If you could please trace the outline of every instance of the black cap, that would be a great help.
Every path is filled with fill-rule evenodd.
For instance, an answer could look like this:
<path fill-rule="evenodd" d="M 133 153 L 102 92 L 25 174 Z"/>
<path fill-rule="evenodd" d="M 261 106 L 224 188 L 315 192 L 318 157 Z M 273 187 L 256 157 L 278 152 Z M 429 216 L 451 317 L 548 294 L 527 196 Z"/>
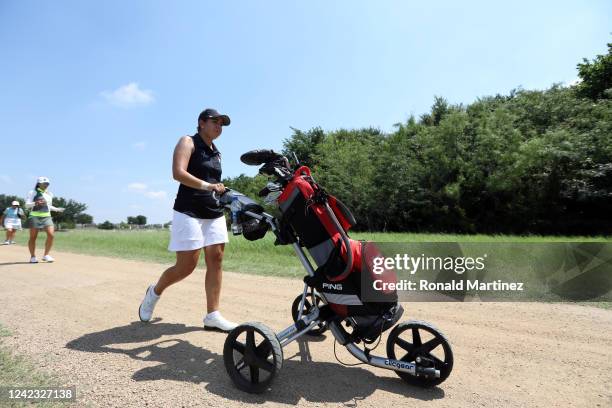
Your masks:
<path fill-rule="evenodd" d="M 200 120 L 206 121 L 205 120 L 213 118 L 222 118 L 223 122 L 222 123 L 223 126 L 226 126 L 230 124 L 230 120 L 229 116 L 220 114 L 217 110 L 208 108 L 203 111 L 200 114 L 198 118 L 198 122 Z"/>

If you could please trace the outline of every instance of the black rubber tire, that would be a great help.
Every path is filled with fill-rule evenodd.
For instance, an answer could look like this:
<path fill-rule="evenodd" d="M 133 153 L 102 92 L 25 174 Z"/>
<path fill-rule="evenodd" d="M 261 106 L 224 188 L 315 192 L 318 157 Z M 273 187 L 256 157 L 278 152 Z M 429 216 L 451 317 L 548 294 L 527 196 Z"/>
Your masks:
<path fill-rule="evenodd" d="M 441 383 L 447 379 L 451 372 L 453 367 L 453 353 L 449 342 L 445 335 L 432 325 L 426 322 L 414 320 L 398 324 L 390 333 L 387 340 L 387 354 L 388 358 L 407 362 L 415 363 L 416 357 L 421 356 L 429 358 L 434 357 L 434 367 L 440 371 L 440 377 L 416 376 L 403 372 L 395 371 L 398 376 L 408 383 L 414 385 L 427 388 L 435 386 Z M 420 331 L 426 331 L 435 337 L 423 344 L 421 341 Z M 444 360 L 431 355 L 430 352 L 437 349 L 438 347 L 442 347 L 444 354 Z M 411 338 L 411 342 L 400 336 L 410 330 Z M 401 358 L 397 358 L 396 350 L 401 350 L 404 354 Z M 415 342 L 415 329 L 419 339 Z"/>
<path fill-rule="evenodd" d="M 294 300 L 292 304 L 291 311 L 292 316 L 294 323 L 297 322 L 298 315 L 299 311 L 299 307 L 301 300 L 302 296 L 300 293 Z M 327 322 L 324 322 L 307 332 L 308 335 L 319 336 L 323 334 L 328 328 Z M 304 306 L 304 310 L 303 314 L 308 314 L 312 306 L 311 301 L 312 297 L 311 292 L 308 292 L 305 301 Z M 319 307 L 324 304 L 322 298 L 315 292 L 315 299 Z"/>
<path fill-rule="evenodd" d="M 270 385 L 282 367 L 283 359 L 282 347 L 275 334 L 271 329 L 259 322 L 250 322 L 239 325 L 229 333 L 225 341 L 223 353 L 225 367 L 234 384 L 241 390 L 250 393 L 261 393 L 269 389 Z M 242 343 L 237 339 L 242 333 L 246 333 L 246 342 Z M 263 338 L 258 344 L 258 337 Z M 264 378 L 260 377 L 263 372 Z"/>

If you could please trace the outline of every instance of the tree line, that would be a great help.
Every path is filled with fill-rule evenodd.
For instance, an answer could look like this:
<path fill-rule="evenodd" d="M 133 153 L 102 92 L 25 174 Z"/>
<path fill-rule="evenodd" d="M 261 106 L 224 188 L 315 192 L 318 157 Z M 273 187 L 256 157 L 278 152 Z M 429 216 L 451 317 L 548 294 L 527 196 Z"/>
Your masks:
<path fill-rule="evenodd" d="M 127 223 L 122 221 L 118 224 L 114 224 L 107 220 L 97 225 L 98 229 L 108 230 L 119 229 L 131 229 L 132 226 L 143 227 L 147 225 L 147 217 L 143 215 L 139 215 L 135 216 L 127 216 Z M 157 225 L 161 228 L 162 227 L 166 228 L 166 225 Z"/>
<path fill-rule="evenodd" d="M 608 53 L 578 64 L 579 83 L 572 86 L 555 85 L 545 90 L 513 90 L 507 95 L 485 96 L 468 105 L 448 103 L 443 97 L 436 97 L 430 111 L 417 118 L 411 117 L 405 122 L 396 124 L 392 133 L 386 133 L 374 128 L 326 131 L 318 127 L 305 131 L 294 129 L 283 145 L 283 154 L 295 153 L 301 163 L 311 167 L 315 178 L 327 191 L 344 201 L 354 213 L 360 230 L 475 233 L 552 234 L 612 234 L 612 44 L 608 44 Z M 265 178 L 242 176 L 223 180 L 225 184 L 253 197 L 265 185 Z"/>

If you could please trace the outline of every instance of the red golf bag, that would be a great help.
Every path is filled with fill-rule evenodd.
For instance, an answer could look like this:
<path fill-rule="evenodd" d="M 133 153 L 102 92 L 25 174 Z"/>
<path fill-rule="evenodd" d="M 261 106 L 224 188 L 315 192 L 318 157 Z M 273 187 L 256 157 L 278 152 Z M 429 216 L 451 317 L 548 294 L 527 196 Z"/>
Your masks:
<path fill-rule="evenodd" d="M 325 296 L 332 311 L 341 318 L 352 317 L 362 337 L 368 339 L 376 338 L 381 332 L 394 325 L 399 319 L 403 311 L 397 300 L 396 291 L 377 292 L 377 302 L 367 302 L 362 300 L 362 285 L 371 286 L 372 282 L 381 277 L 371 272 L 372 258 L 381 255 L 371 245 L 365 246 L 363 242 L 350 239 L 346 241 L 342 238 L 348 236 L 347 231 L 356 224 L 355 219 L 346 206 L 337 199 L 323 190 L 313 179 L 309 167 L 303 166 L 297 169 L 277 200 L 282 214 L 280 222 L 282 228 L 290 228 L 299 239 L 300 244 L 306 248 L 317 267 L 314 277 L 306 277 L 305 281 Z M 387 273 L 383 278 L 394 280 L 396 275 Z"/>

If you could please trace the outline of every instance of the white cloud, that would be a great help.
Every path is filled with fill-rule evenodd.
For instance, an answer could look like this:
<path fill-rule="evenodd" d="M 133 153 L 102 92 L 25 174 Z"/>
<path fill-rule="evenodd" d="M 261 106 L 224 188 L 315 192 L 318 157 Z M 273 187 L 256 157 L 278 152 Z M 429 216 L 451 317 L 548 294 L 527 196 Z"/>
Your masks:
<path fill-rule="evenodd" d="M 147 191 L 143 193 L 145 194 L 144 195 L 150 198 L 157 199 L 164 199 L 167 197 L 167 193 L 164 191 Z"/>
<path fill-rule="evenodd" d="M 0 181 L 7 184 L 11 184 L 13 183 L 12 178 L 6 175 L 0 175 Z"/>
<path fill-rule="evenodd" d="M 131 183 L 128 185 L 128 189 L 131 191 L 139 192 L 143 192 L 147 190 L 147 185 L 143 183 L 133 182 L 135 183 Z"/>
<path fill-rule="evenodd" d="M 112 91 L 102 91 L 100 95 L 113 105 L 124 108 L 128 108 L 148 105 L 154 102 L 155 98 L 152 91 L 140 89 L 138 83 L 133 82 L 122 86 Z"/>
<path fill-rule="evenodd" d="M 135 143 L 134 144 L 133 142 L 132 147 L 137 150 L 142 151 L 146 148 L 147 143 L 144 141 L 140 141 Z"/>
<path fill-rule="evenodd" d="M 139 182 L 132 182 L 127 187 L 129 191 L 144 195 L 145 196 L 152 199 L 167 199 L 167 192 L 162 190 L 156 191 L 150 190 L 147 184 Z"/>

